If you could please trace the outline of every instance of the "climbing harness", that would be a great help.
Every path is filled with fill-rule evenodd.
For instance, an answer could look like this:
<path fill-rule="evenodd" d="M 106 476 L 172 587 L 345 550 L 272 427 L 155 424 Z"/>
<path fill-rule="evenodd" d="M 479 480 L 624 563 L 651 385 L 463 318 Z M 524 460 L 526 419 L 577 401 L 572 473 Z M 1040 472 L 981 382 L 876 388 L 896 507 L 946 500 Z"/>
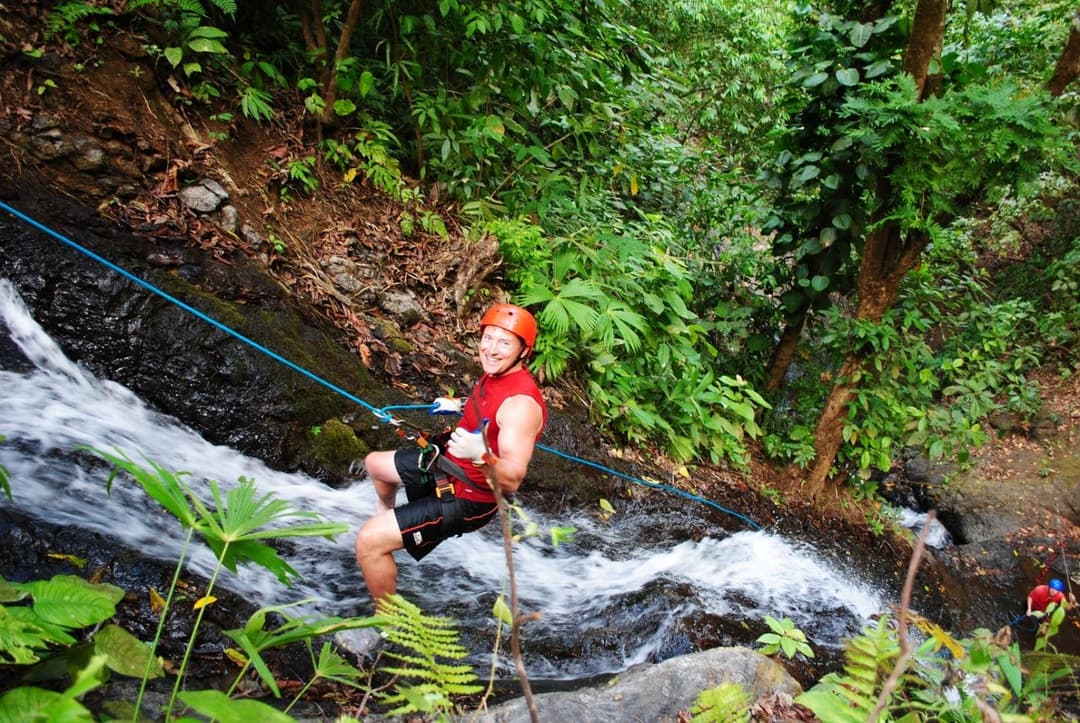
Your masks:
<path fill-rule="evenodd" d="M 27 224 L 85 255 L 147 290 L 157 295 L 247 345 L 283 364 L 313 381 L 337 393 L 372 413 L 379 421 L 397 428 L 399 436 L 412 436 L 422 449 L 432 445 L 428 438 L 430 434 L 421 427 L 393 415 L 392 411 L 415 410 L 433 410 L 434 404 L 408 404 L 390 405 L 379 408 L 326 380 L 178 299 L 2 201 L 0 208 Z M 704 504 L 742 521 L 755 530 L 761 530 L 761 526 L 748 517 L 720 505 L 713 501 L 671 486 L 627 475 L 604 465 L 565 453 L 538 443 L 537 448 L 572 462 L 578 463 L 639 485 L 676 494 L 690 500 Z M 470 483 L 463 470 L 436 451 L 433 463 L 444 470 L 448 463 L 456 467 L 464 483 Z M 451 476 L 458 477 L 457 472 L 447 471 Z M 412 432 L 405 432 L 407 426 Z"/>

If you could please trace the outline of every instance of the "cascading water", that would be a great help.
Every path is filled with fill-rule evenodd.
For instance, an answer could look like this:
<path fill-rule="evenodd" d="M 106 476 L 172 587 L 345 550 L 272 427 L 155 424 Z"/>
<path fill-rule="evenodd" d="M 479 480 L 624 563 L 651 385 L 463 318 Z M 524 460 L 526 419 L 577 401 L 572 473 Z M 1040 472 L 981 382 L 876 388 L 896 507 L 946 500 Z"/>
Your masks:
<path fill-rule="evenodd" d="M 553 547 L 539 538 L 526 539 L 514 548 L 521 609 L 543 613 L 526 627 L 525 654 L 530 677 L 536 680 L 576 680 L 623 670 L 636 663 L 693 651 L 689 621 L 705 618 L 759 621 L 767 615 L 792 618 L 816 646 L 836 647 L 885 605 L 875 590 L 819 557 L 812 549 L 767 532 L 742 532 L 720 539 L 687 540 L 680 519 L 666 519 L 667 530 L 657 535 L 655 515 L 631 508 L 605 523 L 571 510 L 554 519 L 529 511 L 542 528 L 570 524 L 578 529 L 574 542 Z M 173 561 L 180 557 L 181 528 L 133 483 L 117 479 L 109 496 L 104 489 L 109 470 L 74 448 L 87 446 L 155 462 L 166 468 L 190 473 L 189 482 L 202 495 L 210 478 L 227 487 L 242 477 L 254 479 L 259 490 L 356 529 L 375 509 L 375 496 L 366 479 L 344 489 L 333 489 L 306 475 L 283 473 L 225 447 L 212 445 L 176 420 L 152 410 L 126 388 L 95 377 L 68 359 L 32 318 L 9 282 L 0 278 L 0 324 L 29 363 L 1 371 L 0 462 L 9 471 L 14 501 L 0 500 L 34 519 L 98 532 L 152 558 Z M 427 612 L 456 618 L 469 646 L 481 656 L 493 638 L 492 604 L 505 583 L 505 558 L 497 524 L 445 543 L 421 564 L 401 556 L 399 591 Z M 353 558 L 352 533 L 333 541 L 304 538 L 282 552 L 303 578 L 292 590 L 261 569 L 246 568 L 219 583 L 261 606 L 312 599 L 311 607 L 328 615 L 366 615 L 373 611 Z M 206 575 L 214 562 L 208 549 L 199 548 L 189 561 L 191 571 Z"/>

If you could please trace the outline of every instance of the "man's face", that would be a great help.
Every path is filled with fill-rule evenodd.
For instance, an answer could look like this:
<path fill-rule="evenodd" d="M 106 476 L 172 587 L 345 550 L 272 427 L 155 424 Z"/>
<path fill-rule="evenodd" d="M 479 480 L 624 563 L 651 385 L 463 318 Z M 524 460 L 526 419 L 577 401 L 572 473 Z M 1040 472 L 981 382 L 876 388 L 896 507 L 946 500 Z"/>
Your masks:
<path fill-rule="evenodd" d="M 479 359 L 484 372 L 490 374 L 498 374 L 509 370 L 518 359 L 524 347 L 520 338 L 508 331 L 499 327 L 487 326 L 483 330 L 479 346 Z"/>

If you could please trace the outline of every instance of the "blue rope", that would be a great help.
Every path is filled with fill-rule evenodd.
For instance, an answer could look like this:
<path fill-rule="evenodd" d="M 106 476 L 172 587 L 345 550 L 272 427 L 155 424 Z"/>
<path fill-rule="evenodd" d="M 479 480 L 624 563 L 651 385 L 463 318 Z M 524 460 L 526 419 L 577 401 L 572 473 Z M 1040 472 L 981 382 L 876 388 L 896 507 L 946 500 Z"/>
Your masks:
<path fill-rule="evenodd" d="M 671 492 L 690 500 L 705 504 L 743 521 L 756 530 L 762 529 L 760 525 L 749 518 L 732 510 L 726 508 L 708 499 L 665 484 L 653 482 L 627 475 L 595 462 L 576 457 L 538 443 L 538 448 L 568 460 L 576 462 L 596 469 L 640 485 L 655 489 Z"/>
<path fill-rule="evenodd" d="M 232 329 L 111 262 L 90 250 L 0 201 L 0 207 L 34 227 L 75 249 L 146 289 L 158 295 L 235 338 L 286 365 L 296 371 L 367 409 L 383 422 L 393 421 L 392 416 L 341 388 L 321 378 L 273 351 Z"/>
<path fill-rule="evenodd" d="M 1040 620 L 1031 618 L 1025 613 L 1019 616 L 1008 624 L 1011 627 L 1015 627 L 1030 632 L 1037 632 L 1041 621 Z"/>
<path fill-rule="evenodd" d="M 388 412 L 392 410 L 433 410 L 434 404 L 413 404 L 391 405 L 378 408 L 245 336 L 156 287 L 65 236 L 44 225 L 0 200 L 0 208 L 30 225 L 89 257 L 151 292 L 158 295 L 229 335 L 280 362 L 292 369 L 368 410 L 383 423 L 394 423 L 398 421 Z M 539 444 L 538 448 L 568 460 L 579 463 L 643 486 L 670 492 L 709 506 L 741 520 L 757 531 L 763 528 L 749 518 L 703 497 L 692 494 L 675 487 L 630 476 L 606 466 Z"/>

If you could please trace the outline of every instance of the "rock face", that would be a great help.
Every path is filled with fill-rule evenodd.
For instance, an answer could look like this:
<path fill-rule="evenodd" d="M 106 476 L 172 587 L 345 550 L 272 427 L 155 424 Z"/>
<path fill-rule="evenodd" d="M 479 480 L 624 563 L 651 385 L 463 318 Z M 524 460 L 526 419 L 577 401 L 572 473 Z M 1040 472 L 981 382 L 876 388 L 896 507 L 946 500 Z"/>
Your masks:
<path fill-rule="evenodd" d="M 607 684 L 568 692 L 551 692 L 534 695 L 540 720 L 580 723 L 611 723 L 617 721 L 675 722 L 687 719 L 686 713 L 701 692 L 727 682 L 738 683 L 756 704 L 777 695 L 794 697 L 802 688 L 778 663 L 747 648 L 719 648 L 666 660 L 658 664 L 631 669 Z M 514 723 L 531 720 L 524 698 L 496 706 L 478 718 L 471 715 L 468 719 L 491 723 Z"/>
<path fill-rule="evenodd" d="M 955 576 L 952 593 L 957 601 L 958 628 L 984 627 L 996 629 L 1023 613 L 1027 591 L 1051 577 L 1070 578 L 1076 586 L 1076 566 L 1069 563 L 1076 557 L 1080 535 L 1080 406 L 1074 402 L 1080 392 L 1080 380 L 1058 381 L 1057 394 L 1027 435 L 1003 428 L 992 446 L 977 453 L 973 464 L 965 470 L 949 464 L 935 464 L 916 454 L 907 454 L 902 472 L 919 507 L 937 510 L 939 519 L 946 525 L 957 545 L 937 554 Z M 1066 626 L 1055 642 L 1063 651 L 1080 648 L 1080 635 L 1075 627 Z"/>
<path fill-rule="evenodd" d="M 91 210 L 24 189 L 9 203 L 61 236 L 115 265 L 111 269 L 80 250 L 5 214 L 0 215 L 0 275 L 13 283 L 40 324 L 59 343 L 69 357 L 95 373 L 129 387 L 147 401 L 196 429 L 211 442 L 226 445 L 281 469 L 301 469 L 331 482 L 346 471 L 339 465 L 324 464 L 313 445 L 310 430 L 332 419 L 360 416 L 354 404 L 220 328 L 228 328 L 378 407 L 386 405 L 384 387 L 371 378 L 360 361 L 292 303 L 288 294 L 269 277 L 253 269 L 242 254 L 219 261 L 200 249 L 134 237 L 116 230 Z M 185 308 L 137 284 L 126 272 L 191 308 Z"/>

